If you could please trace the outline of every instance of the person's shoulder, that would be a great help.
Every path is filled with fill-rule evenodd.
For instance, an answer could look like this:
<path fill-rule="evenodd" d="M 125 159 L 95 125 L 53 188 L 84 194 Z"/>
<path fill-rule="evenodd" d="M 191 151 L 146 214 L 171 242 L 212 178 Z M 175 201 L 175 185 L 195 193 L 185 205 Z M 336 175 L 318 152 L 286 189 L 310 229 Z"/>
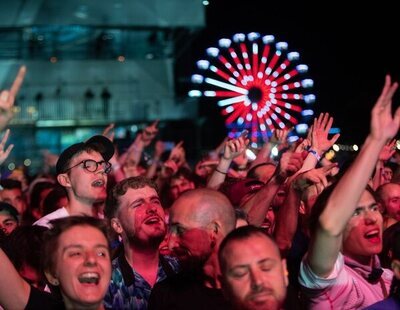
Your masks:
<path fill-rule="evenodd" d="M 389 298 L 373 304 L 363 309 L 366 310 L 382 310 L 391 309 L 395 310 L 396 309 L 400 309 L 400 302 L 398 299 L 391 297 L 389 297 Z"/>
<path fill-rule="evenodd" d="M 61 208 L 56 210 L 46 215 L 35 222 L 34 221 L 33 225 L 44 226 L 50 228 L 49 222 L 52 220 L 69 216 L 69 214 L 67 210 L 63 207 Z"/>

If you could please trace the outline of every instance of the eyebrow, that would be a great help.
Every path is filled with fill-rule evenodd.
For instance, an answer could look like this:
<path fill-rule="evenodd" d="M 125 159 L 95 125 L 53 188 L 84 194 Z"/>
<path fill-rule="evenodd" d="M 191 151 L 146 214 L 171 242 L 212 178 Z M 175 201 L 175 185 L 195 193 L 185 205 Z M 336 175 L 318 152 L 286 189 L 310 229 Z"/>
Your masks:
<path fill-rule="evenodd" d="M 266 258 L 262 259 L 258 261 L 257 260 L 257 264 L 261 264 L 269 262 L 273 262 L 272 263 L 276 262 L 276 259 L 270 258 Z M 235 265 L 231 268 L 229 269 L 232 270 L 236 268 L 244 268 L 248 266 L 250 264 L 243 264 L 239 265 Z"/>
<path fill-rule="evenodd" d="M 63 249 L 63 253 L 64 253 L 68 250 L 72 248 L 76 248 L 83 249 L 84 247 L 83 245 L 77 244 L 70 244 L 72 245 L 65 246 Z M 104 248 L 108 250 L 108 246 L 103 244 L 97 244 L 93 247 L 96 248 Z"/>

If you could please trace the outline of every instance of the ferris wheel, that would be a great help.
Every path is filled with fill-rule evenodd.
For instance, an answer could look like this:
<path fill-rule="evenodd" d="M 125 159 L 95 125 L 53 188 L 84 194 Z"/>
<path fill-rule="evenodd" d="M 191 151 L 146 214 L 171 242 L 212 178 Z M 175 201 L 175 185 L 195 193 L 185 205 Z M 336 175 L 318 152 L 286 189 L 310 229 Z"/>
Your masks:
<path fill-rule="evenodd" d="M 218 40 L 218 47 L 210 47 L 206 49 L 206 57 L 196 62 L 198 72 L 192 75 L 191 80 L 193 87 L 187 94 L 191 97 L 202 97 L 215 98 L 225 119 L 225 123 L 231 137 L 237 136 L 242 130 L 247 129 L 250 133 L 249 137 L 253 145 L 265 140 L 275 128 L 288 128 L 295 127 L 297 134 L 303 134 L 309 127 L 304 123 L 306 119 L 313 115 L 312 105 L 316 98 L 312 91 L 314 81 L 308 77 L 308 65 L 300 63 L 300 53 L 295 51 L 288 51 L 288 42 L 277 41 L 273 35 L 262 35 L 255 32 L 246 34 L 240 33 L 233 35 L 232 39 L 224 38 Z"/>

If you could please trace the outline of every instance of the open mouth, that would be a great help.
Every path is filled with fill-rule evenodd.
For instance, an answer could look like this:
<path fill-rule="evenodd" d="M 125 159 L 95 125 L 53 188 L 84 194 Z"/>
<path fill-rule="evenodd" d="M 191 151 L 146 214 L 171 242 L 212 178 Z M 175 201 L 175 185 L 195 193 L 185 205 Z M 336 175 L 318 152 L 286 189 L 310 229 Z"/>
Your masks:
<path fill-rule="evenodd" d="M 148 225 L 157 224 L 161 222 L 161 218 L 157 216 L 151 216 L 153 217 L 148 217 L 150 218 L 146 219 L 144 223 Z"/>
<path fill-rule="evenodd" d="M 105 185 L 105 181 L 102 179 L 99 179 L 95 180 L 93 183 L 92 181 L 92 186 L 95 187 L 104 187 Z"/>
<path fill-rule="evenodd" d="M 377 243 L 381 240 L 379 232 L 381 232 L 377 229 L 373 230 L 372 230 L 364 234 L 364 237 L 369 241 L 373 243 Z"/>
<path fill-rule="evenodd" d="M 79 276 L 78 279 L 80 283 L 85 284 L 98 284 L 100 280 L 100 277 L 98 273 L 90 272 L 86 273 L 84 273 Z"/>

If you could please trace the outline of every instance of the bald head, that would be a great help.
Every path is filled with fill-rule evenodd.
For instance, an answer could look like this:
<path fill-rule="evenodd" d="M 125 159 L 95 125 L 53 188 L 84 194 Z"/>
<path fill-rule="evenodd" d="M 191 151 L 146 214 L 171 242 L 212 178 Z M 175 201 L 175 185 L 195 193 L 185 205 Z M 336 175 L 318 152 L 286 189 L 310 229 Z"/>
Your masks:
<path fill-rule="evenodd" d="M 400 220 L 400 185 L 396 183 L 387 183 L 381 186 L 376 190 L 377 199 L 380 205 L 383 212 L 384 213 L 398 221 Z"/>
<path fill-rule="evenodd" d="M 203 267 L 217 255 L 219 246 L 225 236 L 235 228 L 235 212 L 228 198 L 221 193 L 217 191 L 209 189 L 195 189 L 186 192 L 179 197 L 173 204 L 170 210 L 169 225 L 170 225 L 169 246 L 171 250 L 179 259 L 184 269 Z"/>
<path fill-rule="evenodd" d="M 177 216 L 183 217 L 188 221 L 199 224 L 202 226 L 207 226 L 216 221 L 225 235 L 235 228 L 236 219 L 234 209 L 228 198 L 218 191 L 204 188 L 184 192 L 174 203 L 171 208 L 170 213 L 171 220 Z"/>

